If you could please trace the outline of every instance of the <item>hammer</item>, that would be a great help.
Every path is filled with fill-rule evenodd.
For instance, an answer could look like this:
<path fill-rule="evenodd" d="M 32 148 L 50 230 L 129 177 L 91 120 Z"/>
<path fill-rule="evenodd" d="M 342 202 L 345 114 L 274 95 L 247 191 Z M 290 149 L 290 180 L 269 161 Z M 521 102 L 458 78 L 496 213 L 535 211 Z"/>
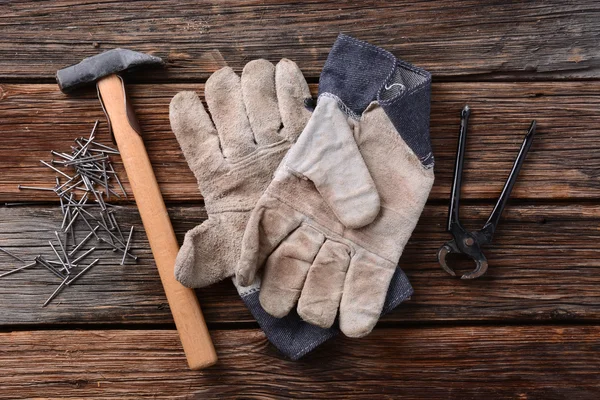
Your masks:
<path fill-rule="evenodd" d="M 65 93 L 85 85 L 96 83 L 99 98 L 108 120 L 109 128 L 118 147 L 149 242 L 190 369 L 197 370 L 213 365 L 218 360 L 198 301 L 194 291 L 183 286 L 174 277 L 175 259 L 179 249 L 172 225 L 142 139 L 141 132 L 131 105 L 127 98 L 123 78 L 117 74 L 139 67 L 164 65 L 163 61 L 157 57 L 125 49 L 114 49 L 85 59 L 75 65 L 59 70 L 56 75 L 59 88 Z"/>

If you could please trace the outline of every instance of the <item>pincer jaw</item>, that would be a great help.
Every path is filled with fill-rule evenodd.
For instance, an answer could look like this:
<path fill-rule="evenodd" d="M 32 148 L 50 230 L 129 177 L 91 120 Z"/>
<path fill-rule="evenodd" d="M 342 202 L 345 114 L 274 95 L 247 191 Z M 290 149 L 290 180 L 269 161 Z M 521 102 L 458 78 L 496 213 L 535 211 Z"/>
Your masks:
<path fill-rule="evenodd" d="M 448 274 L 452 276 L 456 276 L 455 271 L 447 264 L 446 259 L 447 255 L 451 253 L 462 253 L 456 248 L 456 245 L 451 241 L 441 246 L 437 253 L 438 261 L 441 266 Z M 474 262 L 475 260 L 476 268 L 472 272 L 462 275 L 461 279 L 468 280 L 475 279 L 483 275 L 487 272 L 488 266 L 487 260 L 483 254 L 480 254 L 478 258 L 473 258 Z"/>

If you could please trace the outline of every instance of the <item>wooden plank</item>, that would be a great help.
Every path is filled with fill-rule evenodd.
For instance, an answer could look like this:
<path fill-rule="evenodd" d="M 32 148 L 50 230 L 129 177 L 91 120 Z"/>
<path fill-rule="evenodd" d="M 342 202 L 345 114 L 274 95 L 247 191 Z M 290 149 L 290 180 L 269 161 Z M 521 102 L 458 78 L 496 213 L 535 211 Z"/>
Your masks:
<path fill-rule="evenodd" d="M 180 1 L 175 8 L 170 0 L 116 3 L 112 1 L 86 2 L 60 0 L 44 3 L 24 1 L 5 3 L 0 10 L 0 24 L 3 28 L 0 46 L 0 79 L 52 79 L 57 69 L 76 63 L 83 58 L 114 47 L 128 47 L 165 57 L 170 67 L 167 72 L 143 74 L 141 80 L 152 82 L 179 79 L 206 79 L 214 61 L 204 53 L 217 48 L 229 64 L 240 70 L 248 60 L 264 57 L 274 60 L 284 57 L 296 57 L 310 77 L 317 77 L 332 44 L 340 31 L 384 47 L 407 60 L 430 70 L 439 78 L 535 79 L 598 78 L 600 62 L 598 45 L 600 9 L 596 1 L 562 2 L 514 2 L 509 5 L 503 2 L 482 4 L 477 1 L 364 1 L 360 3 L 328 1 L 283 3 L 275 0 L 257 2 L 253 0 L 204 3 L 200 6 L 194 1 Z"/>
<path fill-rule="evenodd" d="M 351 399 L 384 398 L 423 399 L 441 398 L 448 399 L 597 399 L 600 388 L 597 376 L 600 360 L 597 353 L 600 331 L 598 326 L 540 326 L 534 327 L 474 327 L 391 329 L 376 331 L 361 340 L 333 339 L 299 362 L 286 361 L 269 345 L 261 332 L 256 330 L 211 331 L 220 358 L 217 365 L 203 371 L 188 371 L 175 330 L 41 331 L 2 333 L 0 359 L 3 369 L 0 384 L 0 399 L 47 398 L 100 398 L 104 399 L 137 398 L 243 398 L 278 399 L 301 398 Z"/>
<path fill-rule="evenodd" d="M 587 199 L 600 197 L 600 188 L 596 178 L 600 173 L 600 124 L 597 111 L 600 105 L 600 82 L 553 83 L 442 83 L 433 85 L 431 131 L 436 162 L 436 182 L 430 199 L 447 199 L 450 190 L 458 130 L 460 109 L 468 102 L 473 110 L 465 167 L 463 199 L 497 199 L 531 120 L 538 119 L 538 134 L 513 193 L 513 197 L 528 199 Z M 70 98 L 60 93 L 55 85 L 20 85 L 0 84 L 0 136 L 4 139 L 0 151 L 0 201 L 56 200 L 54 195 L 41 192 L 18 191 L 17 184 L 48 185 L 53 179 L 54 173 L 40 164 L 39 159 L 49 160 L 51 150 L 69 150 L 74 138 L 89 134 L 95 119 L 104 119 L 99 105 L 92 92 Z M 193 174 L 189 170 L 170 128 L 168 118 L 168 104 L 172 96 L 180 90 L 195 89 L 202 93 L 203 86 L 191 84 L 168 84 L 164 85 L 130 85 L 132 100 L 138 112 L 148 150 L 166 201 L 197 201 L 201 199 Z M 105 143 L 109 143 L 106 126 L 101 124 L 98 135 Z"/>
<path fill-rule="evenodd" d="M 131 252 L 139 257 L 137 263 L 128 260 L 125 266 L 120 265 L 122 253 L 113 253 L 109 245 L 92 238 L 83 249 L 94 247 L 98 249 L 86 260 L 90 262 L 95 258 L 102 259 L 97 265 L 70 287 L 64 289 L 58 297 L 45 308 L 40 307 L 62 281 L 40 266 L 4 278 L 0 281 L 2 289 L 1 306 L 7 312 L 0 319 L 2 325 L 50 323 L 123 323 L 130 324 L 139 322 L 162 323 L 172 323 L 170 312 L 152 255 L 137 210 L 131 206 L 116 210 L 116 217 L 126 233 L 132 224 L 135 228 Z M 59 207 L 17 207 L 13 208 L 0 208 L 0 240 L 1 246 L 28 261 L 41 254 L 51 260 L 57 260 L 48 244 L 48 240 L 55 240 L 54 231 L 60 227 L 62 218 Z M 234 290 L 220 290 L 216 287 L 199 298 L 208 304 L 209 313 L 228 314 L 218 304 L 228 304 L 233 306 L 232 316 L 248 314 Z M 197 222 L 206 216 L 204 209 L 198 208 L 192 209 L 171 209 L 170 213 L 176 228 L 181 243 L 184 233 L 195 225 L 186 221 L 188 213 Z M 21 264 L 4 254 L 0 254 L 0 264 L 3 273 Z M 75 223 L 77 240 L 81 240 L 89 231 L 83 222 Z M 207 319 L 213 321 L 221 317 L 207 315 Z M 233 285 L 223 282 L 219 287 L 226 288 Z"/>
<path fill-rule="evenodd" d="M 485 249 L 491 267 L 485 276 L 475 281 L 465 281 L 448 276 L 437 264 L 436 251 L 449 238 L 445 231 L 447 208 L 443 206 L 427 206 L 401 260 L 401 266 L 407 274 L 415 290 L 413 298 L 383 318 L 383 325 L 478 321 L 598 321 L 600 317 L 600 252 L 597 245 L 600 240 L 600 205 L 508 205 L 493 244 Z M 44 269 L 33 269 L 0 279 L 0 325 L 72 324 L 97 323 L 138 324 L 173 323 L 137 213 L 133 207 L 125 207 L 117 213 L 123 225 L 135 224 L 136 232 L 132 251 L 141 258 L 136 265 L 119 266 L 120 257 L 92 239 L 89 246 L 99 246 L 98 256 L 104 260 L 73 286 L 63 291 L 55 301 L 45 308 L 40 307 L 60 281 Z M 38 207 L 12 208 L 0 207 L 0 245 L 28 260 L 41 253 L 52 256 L 47 241 L 53 238 L 53 232 L 60 223 L 60 213 L 56 207 Z M 206 319 L 210 324 L 249 323 L 255 321 L 246 309 L 230 282 L 223 283 L 197 291 Z M 185 232 L 206 219 L 204 208 L 173 206 L 169 210 L 180 244 Z M 475 205 L 462 208 L 462 218 L 466 227 L 475 229 L 483 225 L 492 205 Z M 0 273 L 21 265 L 4 254 L 0 254 Z M 464 271 L 475 266 L 468 260 L 455 260 L 458 269 Z"/>

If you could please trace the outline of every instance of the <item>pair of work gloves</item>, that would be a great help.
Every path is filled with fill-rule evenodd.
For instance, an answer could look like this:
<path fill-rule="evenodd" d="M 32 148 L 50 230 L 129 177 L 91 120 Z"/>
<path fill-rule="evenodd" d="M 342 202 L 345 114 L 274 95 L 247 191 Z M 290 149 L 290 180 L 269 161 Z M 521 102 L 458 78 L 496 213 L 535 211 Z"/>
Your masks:
<path fill-rule="evenodd" d="M 412 287 L 397 264 L 423 209 L 434 180 L 429 128 L 431 74 L 396 58 L 389 52 L 341 34 L 332 48 L 320 77 L 318 101 L 313 111 L 309 88 L 297 64 L 284 58 L 275 66 L 264 59 L 247 63 L 240 78 L 229 66 L 214 73 L 205 84 L 205 98 L 212 117 L 212 121 L 195 92 L 181 92 L 171 100 L 170 117 L 172 128 L 203 194 L 209 219 L 187 233 L 176 262 L 175 276 L 184 286 L 201 288 L 232 276 L 238 291 L 272 343 L 293 360 L 300 357 L 340 331 L 350 337 L 366 336 L 382 315 L 412 295 Z"/>

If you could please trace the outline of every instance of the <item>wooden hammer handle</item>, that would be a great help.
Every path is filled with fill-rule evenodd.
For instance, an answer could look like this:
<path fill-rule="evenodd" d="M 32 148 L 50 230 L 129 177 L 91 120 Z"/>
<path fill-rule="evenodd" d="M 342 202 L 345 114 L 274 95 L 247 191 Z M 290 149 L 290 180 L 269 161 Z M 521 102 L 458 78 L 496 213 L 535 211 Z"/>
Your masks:
<path fill-rule="evenodd" d="M 130 124 L 125 106 L 126 96 L 121 78 L 116 75 L 110 75 L 98 81 L 97 86 L 106 112 L 112 126 L 113 133 L 133 192 L 166 295 L 190 369 L 203 369 L 217 362 L 217 356 L 196 296 L 193 290 L 185 287 L 174 278 L 174 266 L 179 247 L 157 182 L 141 136 L 134 129 Z"/>

